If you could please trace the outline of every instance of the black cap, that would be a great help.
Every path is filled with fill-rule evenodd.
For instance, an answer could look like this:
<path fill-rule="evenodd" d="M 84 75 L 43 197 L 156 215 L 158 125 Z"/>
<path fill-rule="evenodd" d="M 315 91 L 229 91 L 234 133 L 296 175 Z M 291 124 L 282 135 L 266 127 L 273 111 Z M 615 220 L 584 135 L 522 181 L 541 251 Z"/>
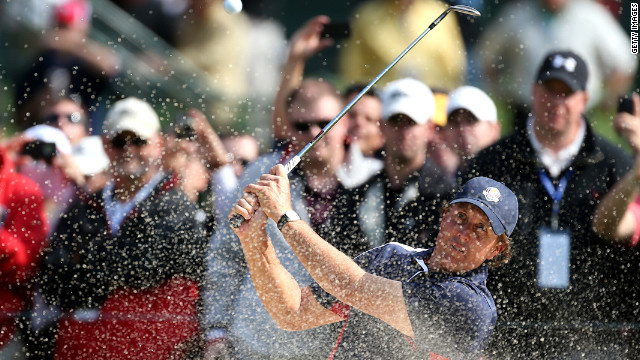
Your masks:
<path fill-rule="evenodd" d="M 553 51 L 546 55 L 537 75 L 537 82 L 541 84 L 548 80 L 553 79 L 561 80 L 565 83 L 574 91 L 585 91 L 588 77 L 588 72 L 586 62 L 578 55 L 571 51 Z"/>

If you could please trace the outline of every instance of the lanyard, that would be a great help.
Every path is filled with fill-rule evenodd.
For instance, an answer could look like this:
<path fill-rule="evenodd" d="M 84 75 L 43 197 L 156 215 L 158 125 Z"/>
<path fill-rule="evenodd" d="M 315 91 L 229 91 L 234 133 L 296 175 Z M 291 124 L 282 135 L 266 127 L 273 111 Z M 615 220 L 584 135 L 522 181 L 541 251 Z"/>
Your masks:
<path fill-rule="evenodd" d="M 558 187 L 554 187 L 553 183 L 549 176 L 545 170 L 539 167 L 538 172 L 540 180 L 543 186 L 553 201 L 552 210 L 551 227 L 553 231 L 558 229 L 558 216 L 560 208 L 560 203 L 565 192 L 568 181 L 573 174 L 573 169 L 569 169 L 559 180 Z"/>

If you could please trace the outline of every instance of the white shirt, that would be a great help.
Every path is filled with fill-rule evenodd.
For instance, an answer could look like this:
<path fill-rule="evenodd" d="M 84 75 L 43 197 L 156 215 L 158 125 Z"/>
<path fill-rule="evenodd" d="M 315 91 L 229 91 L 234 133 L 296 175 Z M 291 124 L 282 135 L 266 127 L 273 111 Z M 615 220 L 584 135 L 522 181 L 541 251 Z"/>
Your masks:
<path fill-rule="evenodd" d="M 109 181 L 106 185 L 103 191 L 103 195 L 106 215 L 108 220 L 111 233 L 114 237 L 118 232 L 119 228 L 125 218 L 133 209 L 137 205 L 149 196 L 157 184 L 161 181 L 165 174 L 162 172 L 158 172 L 151 178 L 149 182 L 142 187 L 135 195 L 133 198 L 125 202 L 114 201 L 113 198 L 114 185 L 113 181 Z"/>
<path fill-rule="evenodd" d="M 557 154 L 553 151 L 543 146 L 535 136 L 534 125 L 534 117 L 529 117 L 527 124 L 527 131 L 530 142 L 538 157 L 553 178 L 558 177 L 563 170 L 569 166 L 573 158 L 578 154 L 586 133 L 586 126 L 584 120 L 582 121 L 576 137 L 572 143 L 558 152 Z"/>

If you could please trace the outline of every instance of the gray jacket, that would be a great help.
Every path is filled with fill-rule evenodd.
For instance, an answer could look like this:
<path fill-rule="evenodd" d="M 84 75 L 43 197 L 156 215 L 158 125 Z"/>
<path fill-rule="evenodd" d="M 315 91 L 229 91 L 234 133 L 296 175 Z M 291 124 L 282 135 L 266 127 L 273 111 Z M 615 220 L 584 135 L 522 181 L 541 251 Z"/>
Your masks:
<path fill-rule="evenodd" d="M 204 300 L 205 308 L 205 325 L 210 329 L 220 328 L 226 330 L 235 348 L 237 359 L 275 358 L 326 359 L 336 339 L 341 323 L 304 331 L 290 332 L 278 328 L 265 309 L 255 291 L 239 241 L 228 224 L 226 215 L 230 209 L 220 209 L 221 218 L 216 232 L 211 240 L 207 256 L 207 269 Z M 310 284 L 313 280 L 298 260 L 273 221 L 269 219 L 267 231 L 282 264 L 303 287 Z M 239 182 L 239 186 L 231 196 L 236 200 L 241 196 L 243 188 L 279 162 L 282 154 L 278 152 L 264 155 L 249 165 Z M 300 215 L 301 219 L 309 223 L 309 217 L 301 191 L 304 187 L 299 178 L 291 178 L 291 192 L 293 209 Z"/>

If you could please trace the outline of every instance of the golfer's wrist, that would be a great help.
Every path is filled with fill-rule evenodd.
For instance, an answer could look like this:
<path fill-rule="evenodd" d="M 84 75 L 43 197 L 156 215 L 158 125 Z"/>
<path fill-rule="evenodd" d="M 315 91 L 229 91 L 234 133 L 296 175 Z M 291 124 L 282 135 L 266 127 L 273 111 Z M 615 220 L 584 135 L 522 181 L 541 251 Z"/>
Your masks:
<path fill-rule="evenodd" d="M 299 216 L 294 210 L 290 209 L 282 213 L 282 215 L 275 220 L 278 228 L 281 232 L 285 226 L 291 222 L 300 220 Z"/>

